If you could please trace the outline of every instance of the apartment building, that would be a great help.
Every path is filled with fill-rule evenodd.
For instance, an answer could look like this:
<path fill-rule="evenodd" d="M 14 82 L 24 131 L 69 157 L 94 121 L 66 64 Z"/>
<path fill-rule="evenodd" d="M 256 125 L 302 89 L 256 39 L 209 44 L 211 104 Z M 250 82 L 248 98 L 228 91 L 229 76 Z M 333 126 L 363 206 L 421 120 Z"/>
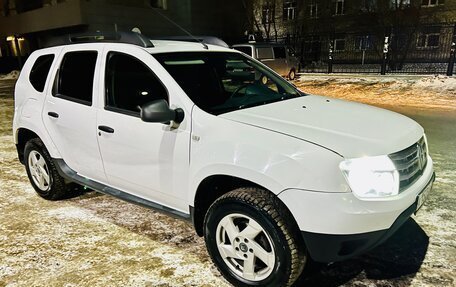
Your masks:
<path fill-rule="evenodd" d="M 166 16 L 179 25 L 196 35 L 208 35 L 220 37 L 229 42 L 237 42 L 241 40 L 245 32 L 249 29 L 245 7 L 250 3 L 240 0 L 233 0 L 220 2 L 209 0 L 0 0 L 0 72 L 17 63 L 19 54 L 24 58 L 32 51 L 38 48 L 46 46 L 52 38 L 72 33 L 91 31 L 112 31 L 119 30 L 128 31 L 136 27 L 144 34 L 152 37 L 163 36 L 183 35 L 182 31 L 165 19 L 162 15 Z"/>
<path fill-rule="evenodd" d="M 389 62 L 392 69 L 402 68 L 404 62 L 421 62 L 444 63 L 448 61 L 455 38 L 456 12 L 456 0 L 254 0 L 253 12 L 255 17 L 254 29 L 267 41 L 287 42 L 295 47 L 301 53 L 304 67 L 308 64 L 316 65 L 320 62 L 327 62 L 330 58 L 337 63 L 355 63 L 364 65 L 377 64 L 382 61 L 385 39 L 388 43 Z"/>

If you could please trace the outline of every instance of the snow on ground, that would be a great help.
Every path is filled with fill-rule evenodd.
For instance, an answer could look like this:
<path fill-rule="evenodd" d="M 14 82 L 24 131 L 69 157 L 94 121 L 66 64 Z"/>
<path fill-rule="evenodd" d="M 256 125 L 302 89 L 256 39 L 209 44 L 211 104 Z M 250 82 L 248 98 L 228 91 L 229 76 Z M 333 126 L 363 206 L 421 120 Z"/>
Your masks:
<path fill-rule="evenodd" d="M 12 96 L 14 80 L 0 80 L 0 286 L 229 286 L 213 265 L 205 249 L 204 240 L 196 235 L 190 224 L 114 198 L 93 192 L 68 200 L 53 202 L 43 200 L 36 195 L 28 180 L 23 166 L 19 163 L 11 134 L 11 130 L 14 102 Z M 352 259 L 327 265 L 311 265 L 296 286 L 340 286 L 353 287 L 382 286 L 455 286 L 456 263 L 455 218 L 456 151 L 453 146 L 456 130 L 454 79 L 438 77 L 384 77 L 363 76 L 356 79 L 350 76 L 303 75 L 300 81 L 295 82 L 301 89 L 317 94 L 326 94 L 373 104 L 395 106 L 399 101 L 409 112 L 432 107 L 438 110 L 439 117 L 428 114 L 436 111 L 417 112 L 428 127 L 428 138 L 437 173 L 437 179 L 428 201 L 418 214 L 411 219 L 388 241 L 371 252 Z M 447 110 L 442 116 L 440 110 Z"/>
<path fill-rule="evenodd" d="M 0 74 L 0 80 L 14 80 L 18 78 L 19 77 L 20 71 L 15 70 L 5 75 Z"/>
<path fill-rule="evenodd" d="M 379 106 L 388 107 L 394 106 L 411 107 L 422 109 L 456 110 L 456 77 L 437 76 L 397 75 L 392 76 L 345 74 L 301 74 L 299 79 L 294 82 L 296 86 L 304 92 L 356 101 Z"/>

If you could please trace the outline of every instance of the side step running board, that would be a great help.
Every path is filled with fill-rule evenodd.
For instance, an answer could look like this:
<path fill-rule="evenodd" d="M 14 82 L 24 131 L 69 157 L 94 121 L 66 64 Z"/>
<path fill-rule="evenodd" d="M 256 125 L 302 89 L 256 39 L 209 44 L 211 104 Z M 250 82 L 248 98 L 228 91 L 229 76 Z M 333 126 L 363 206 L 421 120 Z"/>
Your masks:
<path fill-rule="evenodd" d="M 192 221 L 190 214 L 187 214 L 177 210 L 149 201 L 122 191 L 105 185 L 86 178 L 79 175 L 66 164 L 63 159 L 53 159 L 55 165 L 60 175 L 68 180 L 87 187 L 105 194 L 107 194 L 131 203 L 132 203 L 164 213 L 165 214 L 179 219 L 183 219 L 187 221 Z"/>

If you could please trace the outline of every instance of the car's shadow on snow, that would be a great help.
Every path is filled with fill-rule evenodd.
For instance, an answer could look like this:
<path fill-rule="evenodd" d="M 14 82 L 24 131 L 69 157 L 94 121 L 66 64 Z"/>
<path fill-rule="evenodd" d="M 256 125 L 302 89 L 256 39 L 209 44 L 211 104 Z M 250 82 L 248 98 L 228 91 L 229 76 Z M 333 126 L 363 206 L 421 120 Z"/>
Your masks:
<path fill-rule="evenodd" d="M 427 251 L 429 243 L 429 238 L 417 223 L 411 217 L 399 230 L 384 243 L 368 253 L 349 260 L 327 264 L 320 264 L 312 262 L 305 270 L 295 285 L 296 287 L 305 286 L 337 286 L 344 285 L 369 286 L 373 283 L 377 286 L 383 280 L 396 279 L 398 284 L 394 286 L 409 286 L 414 276 L 419 270 Z M 362 282 L 357 281 L 361 278 Z"/>

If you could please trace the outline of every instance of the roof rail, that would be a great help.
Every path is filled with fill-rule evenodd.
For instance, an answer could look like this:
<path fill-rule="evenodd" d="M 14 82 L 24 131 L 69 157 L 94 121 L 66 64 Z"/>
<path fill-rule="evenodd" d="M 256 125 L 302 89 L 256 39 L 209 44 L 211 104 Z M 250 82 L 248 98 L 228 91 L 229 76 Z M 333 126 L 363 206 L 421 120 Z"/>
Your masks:
<path fill-rule="evenodd" d="M 166 40 L 177 41 L 194 42 L 198 43 L 198 42 L 206 44 L 221 46 L 227 48 L 229 48 L 229 46 L 226 42 L 219 38 L 214 36 L 192 36 L 194 37 L 186 36 L 161 36 L 159 37 L 153 37 L 152 40 Z"/>
<path fill-rule="evenodd" d="M 154 47 L 152 43 L 149 38 L 139 33 L 135 32 L 98 32 L 93 32 L 77 34 L 69 35 L 68 37 L 68 41 L 70 44 L 75 43 L 82 43 L 105 42 L 115 42 L 132 44 L 146 48 Z"/>
<path fill-rule="evenodd" d="M 73 44 L 80 43 L 94 43 L 98 42 L 125 43 L 136 45 L 145 48 L 150 48 L 154 46 L 148 37 L 136 32 L 103 32 L 97 31 L 95 32 L 91 32 L 67 35 L 63 37 L 54 38 L 48 39 L 44 46 L 49 47 L 53 46 Z"/>

